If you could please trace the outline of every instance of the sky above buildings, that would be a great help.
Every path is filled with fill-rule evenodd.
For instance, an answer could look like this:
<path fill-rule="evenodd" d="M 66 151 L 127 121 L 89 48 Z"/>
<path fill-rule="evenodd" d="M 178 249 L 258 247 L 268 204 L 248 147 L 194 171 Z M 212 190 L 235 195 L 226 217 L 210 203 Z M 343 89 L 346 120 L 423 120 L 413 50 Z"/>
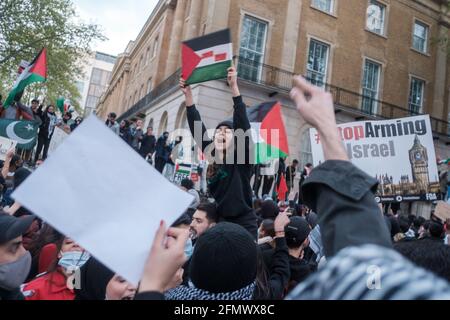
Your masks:
<path fill-rule="evenodd" d="M 104 35 L 109 39 L 103 42 L 96 42 L 93 46 L 94 50 L 113 55 L 117 55 L 123 52 L 130 40 L 135 40 L 148 18 L 158 2 L 157 0 L 72 0 L 75 5 L 79 16 L 83 21 L 97 24 L 101 26 Z"/>

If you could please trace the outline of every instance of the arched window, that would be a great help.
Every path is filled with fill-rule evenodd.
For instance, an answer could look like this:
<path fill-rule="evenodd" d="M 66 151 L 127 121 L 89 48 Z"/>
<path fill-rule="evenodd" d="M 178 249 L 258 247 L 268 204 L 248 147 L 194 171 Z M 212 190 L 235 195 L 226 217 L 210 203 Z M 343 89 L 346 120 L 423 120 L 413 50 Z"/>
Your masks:
<path fill-rule="evenodd" d="M 158 129 L 159 135 L 162 135 L 166 130 L 167 132 L 168 120 L 168 114 L 166 110 L 161 117 L 161 118 L 159 126 L 159 131 Z"/>
<path fill-rule="evenodd" d="M 176 129 L 187 129 L 188 127 L 186 110 L 185 103 L 182 103 L 178 111 L 176 119 Z"/>

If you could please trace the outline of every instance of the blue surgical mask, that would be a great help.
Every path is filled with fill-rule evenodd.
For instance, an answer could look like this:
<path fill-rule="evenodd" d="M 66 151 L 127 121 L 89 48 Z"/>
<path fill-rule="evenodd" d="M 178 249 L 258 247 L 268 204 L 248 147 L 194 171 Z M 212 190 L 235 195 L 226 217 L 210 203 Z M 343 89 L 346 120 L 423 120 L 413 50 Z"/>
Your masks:
<path fill-rule="evenodd" d="M 189 237 L 188 239 L 185 246 L 184 252 L 187 257 L 187 259 L 190 259 L 193 253 L 194 248 L 192 244 L 192 241 Z"/>
<path fill-rule="evenodd" d="M 67 270 L 74 270 L 80 268 L 89 260 L 90 256 L 91 255 L 87 252 L 72 251 L 68 252 L 64 252 L 58 263 L 58 265 L 66 269 Z"/>

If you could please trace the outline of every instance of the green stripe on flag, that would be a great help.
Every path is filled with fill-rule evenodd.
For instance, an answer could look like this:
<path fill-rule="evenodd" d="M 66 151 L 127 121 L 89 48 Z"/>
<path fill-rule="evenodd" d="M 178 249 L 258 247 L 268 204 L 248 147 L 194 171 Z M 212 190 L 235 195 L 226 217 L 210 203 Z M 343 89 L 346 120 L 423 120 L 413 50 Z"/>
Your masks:
<path fill-rule="evenodd" d="M 5 101 L 4 106 L 6 107 L 10 106 L 13 102 L 16 95 L 21 92 L 24 91 L 25 87 L 32 83 L 39 82 L 44 82 L 45 78 L 37 74 L 32 73 L 18 83 L 16 87 L 15 86 L 9 94 L 8 97 Z"/>
<path fill-rule="evenodd" d="M 256 156 L 256 164 L 263 164 L 269 162 L 269 161 L 274 159 L 278 159 L 282 157 L 287 157 L 288 155 L 282 151 L 280 149 L 262 142 L 256 144 L 255 148 Z"/>
<path fill-rule="evenodd" d="M 186 82 L 187 85 L 195 84 L 196 83 L 219 79 L 226 78 L 228 73 L 227 69 L 233 64 L 231 60 L 226 61 L 222 62 L 195 69 L 192 74 Z"/>

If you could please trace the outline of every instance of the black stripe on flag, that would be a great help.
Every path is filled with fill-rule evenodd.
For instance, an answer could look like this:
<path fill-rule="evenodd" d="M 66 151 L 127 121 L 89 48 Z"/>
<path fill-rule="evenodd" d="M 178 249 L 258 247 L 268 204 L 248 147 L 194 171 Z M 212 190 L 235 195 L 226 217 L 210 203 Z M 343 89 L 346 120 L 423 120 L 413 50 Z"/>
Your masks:
<path fill-rule="evenodd" d="M 196 38 L 183 42 L 185 44 L 189 47 L 194 51 L 197 51 L 213 47 L 220 45 L 231 43 L 231 36 L 230 29 L 227 29 L 219 31 L 207 35 Z"/>
<path fill-rule="evenodd" d="M 252 107 L 247 110 L 248 117 L 250 122 L 262 122 L 263 120 L 266 116 L 272 109 L 277 103 L 277 101 L 272 101 L 274 102 L 264 102 L 256 106 Z"/>

